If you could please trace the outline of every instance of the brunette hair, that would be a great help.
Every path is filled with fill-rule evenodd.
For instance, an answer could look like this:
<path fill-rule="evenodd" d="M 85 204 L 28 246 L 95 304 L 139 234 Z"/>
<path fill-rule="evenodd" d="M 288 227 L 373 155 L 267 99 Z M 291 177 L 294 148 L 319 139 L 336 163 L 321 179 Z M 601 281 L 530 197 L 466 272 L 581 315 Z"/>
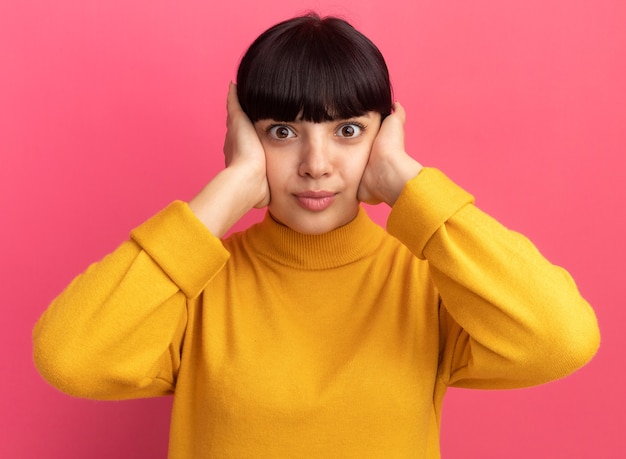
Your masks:
<path fill-rule="evenodd" d="M 273 119 L 283 121 L 293 121 L 297 118 L 306 121 L 319 122 L 360 116 L 369 111 L 380 112 L 383 118 L 391 112 L 392 94 L 388 70 L 382 54 L 372 42 L 343 19 L 332 17 L 321 18 L 316 14 L 312 13 L 279 23 L 262 33 L 252 44 L 242 58 L 237 75 L 237 84 L 239 101 L 243 109 L 253 122 L 263 119 Z"/>

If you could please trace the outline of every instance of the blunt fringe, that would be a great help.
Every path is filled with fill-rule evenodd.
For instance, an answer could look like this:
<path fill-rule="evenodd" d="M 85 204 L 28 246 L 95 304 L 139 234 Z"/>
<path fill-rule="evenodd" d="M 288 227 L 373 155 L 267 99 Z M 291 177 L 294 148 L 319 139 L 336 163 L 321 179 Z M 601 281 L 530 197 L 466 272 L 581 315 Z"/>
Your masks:
<path fill-rule="evenodd" d="M 360 116 L 369 111 L 379 112 L 384 117 L 391 113 L 392 95 L 388 69 L 381 53 L 373 43 L 344 20 L 334 17 L 321 18 L 313 13 L 279 23 L 262 33 L 252 44 L 242 58 L 237 75 L 237 84 L 239 101 L 243 109 L 253 122 L 264 119 L 287 121 L 301 120 L 316 122 L 344 119 Z"/>

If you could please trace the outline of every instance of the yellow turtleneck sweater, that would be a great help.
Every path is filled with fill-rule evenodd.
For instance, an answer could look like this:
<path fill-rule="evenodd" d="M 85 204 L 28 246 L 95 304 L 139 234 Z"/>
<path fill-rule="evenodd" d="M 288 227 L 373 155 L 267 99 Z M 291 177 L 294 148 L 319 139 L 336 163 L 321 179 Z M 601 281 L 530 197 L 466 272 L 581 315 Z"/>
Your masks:
<path fill-rule="evenodd" d="M 472 205 L 472 198 L 435 169 L 425 169 L 405 187 L 388 220 L 388 233 L 369 220 L 364 210 L 349 224 L 325 235 L 300 235 L 267 217 L 260 223 L 223 241 L 214 238 L 183 203 L 176 202 L 132 232 L 131 239 L 73 281 L 44 314 L 35 327 L 35 363 L 47 381 L 71 395 L 100 399 L 118 399 L 175 394 L 170 437 L 170 458 L 438 458 L 441 403 L 446 387 L 511 388 L 543 383 L 569 374 L 592 358 L 600 341 L 595 316 L 565 271 L 548 263 L 524 237 L 506 229 Z"/>

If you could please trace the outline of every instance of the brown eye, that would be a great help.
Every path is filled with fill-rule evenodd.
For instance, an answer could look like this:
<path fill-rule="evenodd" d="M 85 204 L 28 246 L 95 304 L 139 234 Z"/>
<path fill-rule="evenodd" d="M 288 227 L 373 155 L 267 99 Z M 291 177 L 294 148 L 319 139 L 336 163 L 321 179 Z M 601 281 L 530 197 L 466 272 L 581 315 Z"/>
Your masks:
<path fill-rule="evenodd" d="M 287 126 L 281 125 L 276 125 L 271 127 L 268 131 L 271 136 L 277 139 L 287 139 L 295 136 L 294 132 Z"/>
<path fill-rule="evenodd" d="M 337 131 L 337 135 L 341 137 L 349 138 L 357 136 L 362 133 L 363 127 L 358 125 L 359 124 L 352 123 L 346 124 L 341 126 Z"/>
<path fill-rule="evenodd" d="M 341 131 L 343 136 L 348 137 L 350 137 L 354 135 L 355 131 L 353 127 L 354 126 L 347 125 L 349 126 L 344 126 Z"/>

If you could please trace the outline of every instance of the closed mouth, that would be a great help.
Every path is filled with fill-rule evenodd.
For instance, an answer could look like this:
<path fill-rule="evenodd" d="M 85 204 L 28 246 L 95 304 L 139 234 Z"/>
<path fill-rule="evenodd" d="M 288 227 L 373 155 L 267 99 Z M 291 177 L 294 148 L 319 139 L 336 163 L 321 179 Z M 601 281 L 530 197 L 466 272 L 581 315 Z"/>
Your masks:
<path fill-rule="evenodd" d="M 323 190 L 321 191 L 316 191 L 310 190 L 294 194 L 297 201 L 300 206 L 307 210 L 316 212 L 325 210 L 333 204 L 337 193 Z"/>

